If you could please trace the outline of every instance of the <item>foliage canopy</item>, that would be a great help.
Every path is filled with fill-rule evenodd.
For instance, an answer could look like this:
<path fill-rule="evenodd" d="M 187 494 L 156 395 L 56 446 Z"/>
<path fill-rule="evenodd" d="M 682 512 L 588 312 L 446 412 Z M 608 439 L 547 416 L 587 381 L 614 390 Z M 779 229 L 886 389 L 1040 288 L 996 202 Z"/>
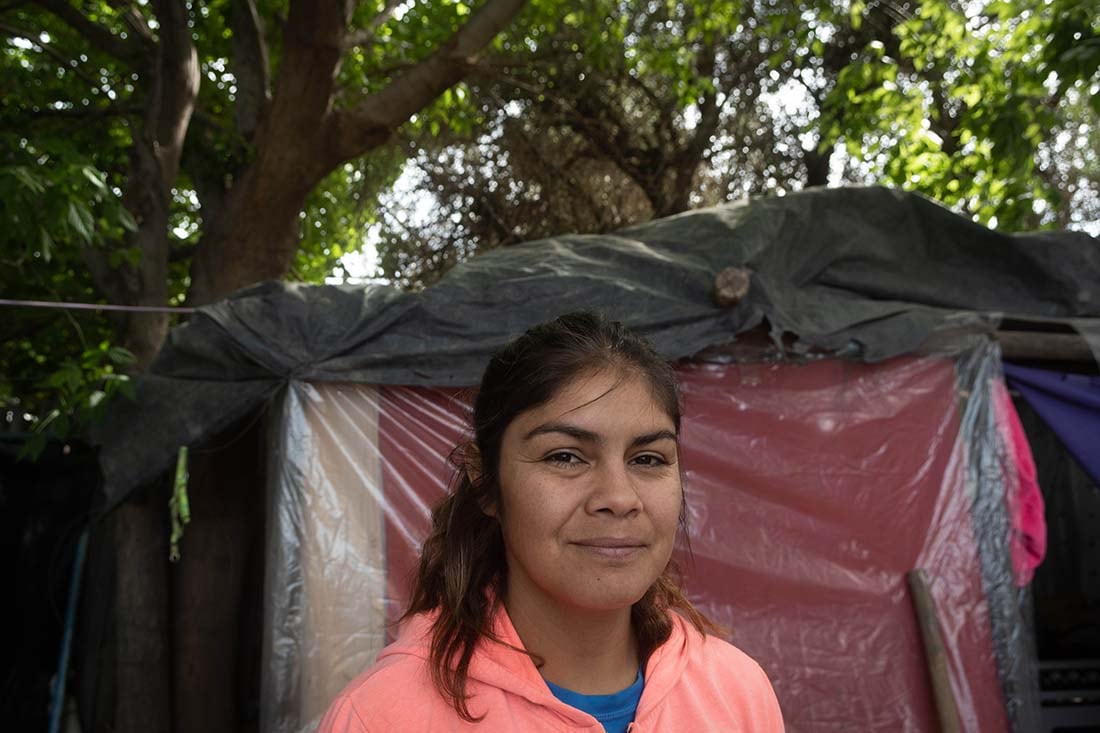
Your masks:
<path fill-rule="evenodd" d="M 568 231 L 604 231 L 700 205 L 830 183 L 884 183 L 926 193 L 984 223 L 1009 230 L 1096 225 L 1099 215 L 1100 19 L 1087 0 L 884 0 L 741 0 L 588 0 L 583 3 L 516 2 L 453 80 L 429 64 L 466 28 L 503 1 L 428 0 L 299 3 L 286 0 L 100 1 L 40 0 L 0 10 L 0 199 L 5 295 L 50 300 L 182 304 L 220 294 L 201 283 L 242 234 L 234 219 L 267 220 L 255 196 L 278 199 L 262 180 L 302 169 L 302 191 L 272 207 L 296 210 L 278 268 L 252 264 L 220 287 L 276 275 L 309 281 L 348 276 L 345 255 L 375 246 L 381 275 L 407 288 L 428 285 L 456 262 L 481 250 Z M 46 414 L 58 404 L 57 375 L 81 368 L 93 396 L 121 364 L 105 355 L 132 344 L 146 364 L 133 321 L 80 312 L 17 311 L 0 325 L 0 400 L 15 413 Z M 142 149 L 163 121 L 151 109 L 172 104 L 157 91 L 187 70 L 187 47 L 195 51 L 194 97 L 175 167 L 167 164 L 163 213 L 143 199 L 152 179 L 142 173 Z M 440 87 L 375 135 L 369 127 L 372 100 L 395 106 L 395 84 L 419 68 Z M 360 125 L 362 143 L 333 154 L 301 131 L 336 115 Z M 310 59 L 333 74 L 331 95 L 290 99 L 286 80 Z M 182 49 L 176 71 L 149 68 L 175 37 Z M 338 58 L 317 61 L 323 44 L 298 48 L 301 37 L 338 40 Z M 293 123 L 293 108 L 320 103 L 328 107 Z"/>

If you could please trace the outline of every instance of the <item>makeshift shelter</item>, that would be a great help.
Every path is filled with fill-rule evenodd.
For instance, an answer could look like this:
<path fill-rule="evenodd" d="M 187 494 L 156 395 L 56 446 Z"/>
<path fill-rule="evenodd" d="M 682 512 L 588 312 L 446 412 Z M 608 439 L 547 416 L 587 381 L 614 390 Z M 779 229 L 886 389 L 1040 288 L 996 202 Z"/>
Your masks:
<path fill-rule="evenodd" d="M 905 576 L 916 567 L 926 571 L 946 648 L 947 674 L 963 731 L 1037 730 L 1034 645 L 1024 599 L 1013 575 L 1013 459 L 995 406 L 1002 383 L 996 331 L 1003 318 L 1056 330 L 1100 358 L 1100 243 L 1083 234 L 1004 235 L 982 228 L 917 195 L 868 188 L 815 191 L 686 213 L 609 235 L 558 237 L 487 253 L 459 266 L 436 286 L 414 295 L 379 286 L 354 288 L 263 284 L 203 310 L 172 334 L 132 405 L 120 405 L 102 431 L 103 510 L 170 465 L 180 445 L 197 445 L 263 404 L 272 404 L 262 730 L 308 731 L 338 689 L 373 660 L 406 596 L 406 583 L 431 507 L 449 480 L 447 455 L 462 436 L 469 395 L 490 353 L 535 322 L 581 307 L 600 310 L 645 334 L 679 368 L 684 397 L 683 466 L 693 560 L 681 551 L 689 593 L 772 678 L 790 731 L 928 731 L 937 715 Z M 726 306 L 715 303 L 715 276 L 730 267 L 752 274 L 746 295 Z"/>
<path fill-rule="evenodd" d="M 1037 569 L 1031 587 L 1039 664 L 1043 730 L 1085 731 L 1100 730 L 1100 529 L 1100 376 L 1094 366 L 1065 371 L 1051 369 L 1048 364 L 1026 366 L 1004 363 L 1007 383 L 1014 390 L 1023 428 L 1035 460 L 1035 475 L 1041 487 L 1048 530 L 1046 561 Z"/>

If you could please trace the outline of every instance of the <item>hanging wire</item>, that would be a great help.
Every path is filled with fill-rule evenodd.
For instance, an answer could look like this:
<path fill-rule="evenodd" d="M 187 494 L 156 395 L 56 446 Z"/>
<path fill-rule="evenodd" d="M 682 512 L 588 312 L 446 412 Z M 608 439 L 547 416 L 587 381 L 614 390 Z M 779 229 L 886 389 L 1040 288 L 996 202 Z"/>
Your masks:
<path fill-rule="evenodd" d="M 116 311 L 129 312 L 194 313 L 197 309 L 192 307 L 148 306 L 88 303 L 76 302 L 62 302 L 12 299 L 0 299 L 0 306 L 44 308 L 71 310 Z"/>

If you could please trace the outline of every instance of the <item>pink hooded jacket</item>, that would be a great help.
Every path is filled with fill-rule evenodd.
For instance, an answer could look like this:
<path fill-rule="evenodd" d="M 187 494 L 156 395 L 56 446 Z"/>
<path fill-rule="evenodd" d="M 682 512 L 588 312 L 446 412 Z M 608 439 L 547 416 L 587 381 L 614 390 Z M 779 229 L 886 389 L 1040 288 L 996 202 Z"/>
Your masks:
<path fill-rule="evenodd" d="M 471 661 L 467 689 L 471 714 L 485 717 L 478 723 L 465 722 L 433 686 L 428 666 L 429 620 L 419 615 L 404 627 L 397 641 L 383 650 L 375 664 L 348 685 L 331 706 L 320 725 L 319 733 L 483 731 L 543 731 L 604 733 L 597 719 L 560 701 L 552 694 L 528 655 L 492 642 L 483 642 Z M 722 640 L 700 634 L 675 612 L 671 638 L 652 654 L 645 667 L 645 683 L 631 732 L 720 731 L 732 733 L 782 733 L 783 724 L 777 700 L 765 672 L 743 652 Z M 506 612 L 501 608 L 494 620 L 494 632 L 506 643 L 522 648 L 522 644 Z"/>

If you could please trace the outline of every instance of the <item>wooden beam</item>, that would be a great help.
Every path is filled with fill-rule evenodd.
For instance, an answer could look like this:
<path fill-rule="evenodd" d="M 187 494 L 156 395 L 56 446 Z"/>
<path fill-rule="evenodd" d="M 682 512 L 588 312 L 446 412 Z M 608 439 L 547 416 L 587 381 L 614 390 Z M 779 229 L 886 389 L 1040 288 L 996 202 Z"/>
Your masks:
<path fill-rule="evenodd" d="M 914 569 L 907 574 L 913 604 L 917 618 L 925 653 L 925 659 L 929 675 L 941 733 L 959 733 L 961 729 L 957 706 L 948 674 L 946 653 L 940 632 L 934 603 L 923 569 Z"/>
<path fill-rule="evenodd" d="M 1084 337 L 1074 332 L 999 330 L 989 334 L 1000 343 L 1003 359 L 1100 364 Z M 734 361 L 754 361 L 764 352 L 772 359 L 780 356 L 764 325 L 755 329 L 737 335 L 735 342 L 707 348 L 697 355 L 701 358 L 723 356 Z M 915 353 L 938 353 L 958 348 L 961 336 L 951 332 L 935 332 Z M 724 305 L 734 304 L 745 294 L 737 285 L 740 277 L 732 274 L 728 279 L 716 282 L 715 300 Z M 790 349 L 796 339 L 793 334 L 787 333 L 784 339 L 785 349 Z M 817 356 L 828 356 L 818 352 Z"/>
<path fill-rule="evenodd" d="M 1086 340 L 1076 333 L 1029 332 L 1025 331 L 997 331 L 995 336 L 1001 347 L 1003 357 L 1007 359 L 1025 359 L 1051 361 L 1082 362 L 1091 362 L 1096 359 Z"/>

